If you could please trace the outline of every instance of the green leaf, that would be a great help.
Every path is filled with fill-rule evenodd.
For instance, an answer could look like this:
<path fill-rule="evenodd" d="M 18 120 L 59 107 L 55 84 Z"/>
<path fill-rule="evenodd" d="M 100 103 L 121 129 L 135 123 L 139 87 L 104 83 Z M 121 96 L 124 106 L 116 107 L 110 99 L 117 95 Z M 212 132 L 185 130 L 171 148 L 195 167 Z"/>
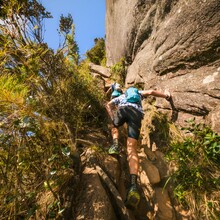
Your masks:
<path fill-rule="evenodd" d="M 63 155 L 67 156 L 70 156 L 70 148 L 68 147 L 63 148 L 61 149 L 63 154 Z"/>

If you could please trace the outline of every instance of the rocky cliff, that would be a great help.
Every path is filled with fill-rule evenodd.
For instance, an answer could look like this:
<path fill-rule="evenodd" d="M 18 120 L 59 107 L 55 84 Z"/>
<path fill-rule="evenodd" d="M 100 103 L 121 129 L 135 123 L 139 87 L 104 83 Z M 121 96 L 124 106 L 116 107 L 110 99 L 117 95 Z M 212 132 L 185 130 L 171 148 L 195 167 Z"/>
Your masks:
<path fill-rule="evenodd" d="M 176 123 L 183 125 L 185 119 L 193 117 L 210 125 L 215 131 L 220 132 L 220 44 L 220 0 L 214 0 L 119 0 L 106 0 L 106 43 L 107 65 L 111 66 L 119 62 L 121 58 L 125 58 L 128 66 L 126 80 L 126 84 L 140 84 L 143 88 L 147 89 L 151 88 L 160 90 L 169 89 L 173 96 L 173 104 L 171 107 L 177 111 Z M 170 108 L 157 100 L 156 105 L 160 108 Z"/>
<path fill-rule="evenodd" d="M 129 185 L 129 171 L 126 152 L 126 128 L 121 128 L 120 143 L 122 151 L 119 157 L 110 156 L 106 153 L 112 141 L 111 137 L 99 137 L 94 145 L 86 148 L 81 159 L 83 164 L 80 195 L 75 206 L 76 219 L 111 219 L 134 220 L 187 220 L 208 219 L 206 215 L 207 210 L 196 215 L 195 210 L 184 209 L 173 197 L 173 186 L 168 182 L 172 170 L 176 169 L 175 165 L 166 161 L 162 150 L 168 146 L 169 137 L 179 136 L 178 125 L 184 126 L 186 119 L 195 118 L 197 122 L 204 122 L 210 125 L 216 131 L 220 133 L 220 14 L 220 0 L 106 0 L 106 46 L 107 66 L 111 67 L 123 60 L 126 64 L 126 76 L 125 85 L 135 84 L 144 89 L 170 90 L 172 94 L 171 102 L 159 98 L 155 100 L 150 98 L 142 103 L 145 112 L 145 116 L 142 122 L 141 139 L 137 149 L 140 161 L 139 178 L 139 188 L 141 195 L 141 201 L 137 210 L 133 211 L 126 208 L 124 204 L 127 189 Z M 107 86 L 114 77 L 109 68 L 104 68 L 97 65 L 91 64 L 90 69 L 93 76 L 100 79 L 100 84 L 105 90 Z M 167 113 L 169 117 L 164 116 L 161 111 Z M 94 146 L 99 146 L 103 150 L 98 150 Z M 199 210 L 203 207 L 196 204 Z M 173 130 L 168 126 L 172 124 Z M 81 137 L 87 141 L 86 136 Z M 176 124 L 170 123 L 171 119 Z"/>

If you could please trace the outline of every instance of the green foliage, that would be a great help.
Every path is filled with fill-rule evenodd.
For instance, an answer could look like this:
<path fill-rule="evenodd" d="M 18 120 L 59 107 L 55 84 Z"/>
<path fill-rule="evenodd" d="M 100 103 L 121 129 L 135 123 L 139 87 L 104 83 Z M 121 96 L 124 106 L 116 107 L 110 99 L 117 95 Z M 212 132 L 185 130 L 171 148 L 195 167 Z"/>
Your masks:
<path fill-rule="evenodd" d="M 126 76 L 125 61 L 125 60 L 123 57 L 120 61 L 120 62 L 117 63 L 111 67 L 111 78 L 115 81 L 116 81 L 122 85 L 124 85 L 125 80 Z"/>
<path fill-rule="evenodd" d="M 61 216 L 64 210 L 63 198 L 59 194 L 60 187 L 65 183 L 66 177 L 71 178 L 77 173 L 75 155 L 77 150 L 75 143 L 78 134 L 88 127 L 95 126 L 100 126 L 105 111 L 102 102 L 104 94 L 98 87 L 96 81 L 90 76 L 87 63 L 78 64 L 77 44 L 74 39 L 74 26 L 71 22 L 63 26 L 65 40 L 63 48 L 54 53 L 41 39 L 42 28 L 41 20 L 48 15 L 37 1 L 11 1 L 4 1 L 4 15 L 7 20 L 3 20 L 0 26 L 0 69 L 1 73 L 0 80 L 0 183 L 0 219 L 21 219 L 36 218 L 36 212 L 41 205 L 38 201 L 39 195 L 50 191 L 53 198 L 50 206 L 44 208 L 49 211 L 44 217 L 52 215 L 57 218 Z M 30 22 L 28 28 L 21 29 L 26 26 L 26 22 Z M 18 16 L 11 16 L 13 11 Z M 34 12 L 35 6 L 40 10 Z"/>
<path fill-rule="evenodd" d="M 0 2 L 1 6 L 1 10 L 0 15 L 3 19 L 0 26 L 8 29 L 6 35 L 12 37 L 14 42 L 20 41 L 26 44 L 30 43 L 32 41 L 36 41 L 41 44 L 42 40 L 42 23 L 43 19 L 52 17 L 50 13 L 46 11 L 42 4 L 35 0 L 22 0 L 18 1 L 14 0 L 3 0 Z"/>
<path fill-rule="evenodd" d="M 51 71 L 46 75 L 39 79 L 37 84 L 37 88 L 41 88 L 40 84 L 47 89 L 43 90 L 38 90 L 37 96 L 42 106 L 42 111 L 44 111 L 47 115 L 55 120 L 62 118 L 66 122 L 71 125 L 71 129 L 74 136 L 77 136 L 77 132 L 84 127 L 91 124 L 100 117 L 103 112 L 103 108 L 102 104 L 103 94 L 99 88 L 97 88 L 96 83 L 89 73 L 88 68 L 82 68 L 82 65 L 74 68 L 74 64 L 70 70 L 71 64 L 71 60 L 67 59 L 63 59 L 61 55 L 57 54 L 58 55 L 50 55 L 50 61 L 55 60 L 52 62 L 57 63 L 57 66 L 53 66 Z M 42 72 L 46 73 L 46 68 L 48 72 L 48 66 L 42 68 Z M 56 73 L 56 76 L 53 74 Z"/>
<path fill-rule="evenodd" d="M 28 89 L 26 86 L 22 81 L 18 79 L 18 77 L 6 74 L 7 75 L 1 75 L 0 78 L 0 101 L 1 99 L 0 108 L 1 112 L 8 111 L 13 112 L 20 104 L 20 106 L 24 104 L 25 100 L 25 96 L 26 98 L 28 93 Z"/>
<path fill-rule="evenodd" d="M 79 61 L 79 50 L 77 42 L 75 40 L 75 26 L 74 26 L 72 17 L 69 13 L 67 17 L 65 17 L 62 15 L 61 14 L 60 21 L 60 33 L 62 33 L 64 37 L 64 41 L 63 48 L 59 51 L 62 52 L 68 57 L 68 59 L 72 61 L 72 64 L 77 65 L 78 65 Z"/>
<path fill-rule="evenodd" d="M 60 21 L 60 25 L 59 23 L 60 31 L 66 33 L 64 34 L 68 34 L 70 31 L 72 27 L 73 22 L 73 18 L 72 18 L 71 14 L 70 15 L 69 13 L 67 17 L 65 17 L 62 15 L 61 14 Z"/>
<path fill-rule="evenodd" d="M 90 61 L 91 62 L 98 65 L 103 65 L 104 67 L 105 63 L 105 59 L 106 61 L 105 54 L 105 40 L 102 38 L 95 38 L 94 43 L 95 41 L 95 43 L 94 47 L 90 49 L 90 50 L 86 52 L 86 56 Z"/>
<path fill-rule="evenodd" d="M 71 167 L 73 162 L 69 154 L 62 152 L 71 144 L 59 139 L 67 139 L 68 135 L 64 132 L 66 128 L 61 124 L 57 124 L 51 123 L 46 120 L 42 120 L 41 116 L 21 116 L 17 115 L 9 118 L 1 126 L 1 130 L 5 131 L 0 137 L 0 141 L 1 149 L 0 153 L 1 161 L 0 165 L 1 175 L 0 187 L 1 191 L 0 198 L 2 202 L 0 208 L 0 216 L 2 220 L 7 215 L 10 219 L 14 214 L 18 219 L 18 216 L 28 216 L 31 212 L 33 216 L 38 205 L 36 198 L 38 193 L 43 191 L 42 184 L 45 181 L 50 183 L 50 190 L 56 192 L 56 188 L 62 183 L 62 177 L 64 172 Z"/>
<path fill-rule="evenodd" d="M 154 111 L 152 117 L 151 115 L 151 120 L 149 136 L 150 136 L 150 141 L 151 141 L 155 142 L 156 146 L 160 148 L 162 151 L 162 147 L 166 147 L 169 144 L 170 140 L 169 131 L 170 133 L 170 125 L 167 118 L 167 115 L 163 114 L 162 114 L 159 112 Z"/>
<path fill-rule="evenodd" d="M 72 32 L 66 36 L 66 47 L 68 52 L 67 53 L 67 58 L 71 60 L 73 64 L 78 65 L 79 63 L 79 57 L 80 59 L 79 53 L 79 49 L 78 45 L 74 39 L 75 39 L 75 27 L 72 23 Z"/>
<path fill-rule="evenodd" d="M 189 126 L 184 129 L 189 135 L 184 138 L 182 142 L 178 141 L 172 143 L 168 153 L 167 152 L 166 158 L 170 161 L 175 161 L 177 167 L 176 171 L 172 174 L 171 178 L 175 184 L 174 194 L 182 204 L 186 205 L 191 208 L 194 207 L 193 203 L 198 204 L 203 207 L 207 207 L 208 203 L 213 205 L 212 210 L 208 214 L 210 218 L 217 215 L 217 207 L 215 201 L 219 199 L 219 195 L 216 195 L 219 189 L 220 179 L 219 180 L 220 152 L 220 137 L 208 127 L 202 124 L 196 124 L 194 120 L 189 120 Z M 204 218 L 207 213 L 205 213 L 205 210 L 198 206 L 194 210 L 196 217 Z M 205 197 L 207 201 L 203 201 Z"/>

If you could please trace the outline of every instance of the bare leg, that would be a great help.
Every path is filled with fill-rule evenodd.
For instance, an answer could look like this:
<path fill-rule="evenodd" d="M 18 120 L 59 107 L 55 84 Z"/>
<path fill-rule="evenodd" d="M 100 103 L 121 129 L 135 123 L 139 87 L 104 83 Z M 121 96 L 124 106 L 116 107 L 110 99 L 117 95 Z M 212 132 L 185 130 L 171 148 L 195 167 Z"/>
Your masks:
<path fill-rule="evenodd" d="M 108 153 L 112 155 L 114 154 L 119 155 L 120 151 L 121 150 L 119 146 L 118 139 L 119 135 L 118 128 L 113 127 L 111 130 L 113 141 L 113 145 L 109 148 Z"/>
<path fill-rule="evenodd" d="M 127 148 L 128 162 L 129 166 L 130 174 L 133 174 L 138 175 L 139 165 L 139 161 L 137 151 L 137 140 L 133 138 L 128 137 L 127 142 Z"/>
<path fill-rule="evenodd" d="M 118 128 L 114 127 L 111 129 L 111 132 L 113 140 L 116 139 L 118 139 L 119 135 Z"/>
<path fill-rule="evenodd" d="M 137 187 L 137 179 L 139 167 L 139 161 L 137 151 L 137 140 L 133 138 L 129 138 L 128 136 L 127 143 L 127 149 L 128 161 L 130 172 L 130 177 L 131 185 L 128 191 L 125 203 L 126 207 L 130 209 L 135 209 L 137 208 L 140 201 L 140 194 Z"/>

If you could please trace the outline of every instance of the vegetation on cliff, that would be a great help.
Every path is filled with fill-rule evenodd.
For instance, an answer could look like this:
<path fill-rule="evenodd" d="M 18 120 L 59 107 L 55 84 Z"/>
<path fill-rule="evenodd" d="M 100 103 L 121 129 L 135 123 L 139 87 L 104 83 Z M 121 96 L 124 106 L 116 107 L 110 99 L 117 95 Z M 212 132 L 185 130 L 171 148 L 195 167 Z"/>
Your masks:
<path fill-rule="evenodd" d="M 167 161 L 174 161 L 176 167 L 169 178 L 174 184 L 174 195 L 182 205 L 188 209 L 192 210 L 196 219 L 200 218 L 205 219 L 217 219 L 219 214 L 219 206 L 218 201 L 219 197 L 220 175 L 219 171 L 220 161 L 220 137 L 207 126 L 203 124 L 196 124 L 194 120 L 190 119 L 188 122 L 188 126 L 184 128 L 186 135 L 182 140 L 175 140 L 171 143 L 167 153 L 166 154 Z"/>

